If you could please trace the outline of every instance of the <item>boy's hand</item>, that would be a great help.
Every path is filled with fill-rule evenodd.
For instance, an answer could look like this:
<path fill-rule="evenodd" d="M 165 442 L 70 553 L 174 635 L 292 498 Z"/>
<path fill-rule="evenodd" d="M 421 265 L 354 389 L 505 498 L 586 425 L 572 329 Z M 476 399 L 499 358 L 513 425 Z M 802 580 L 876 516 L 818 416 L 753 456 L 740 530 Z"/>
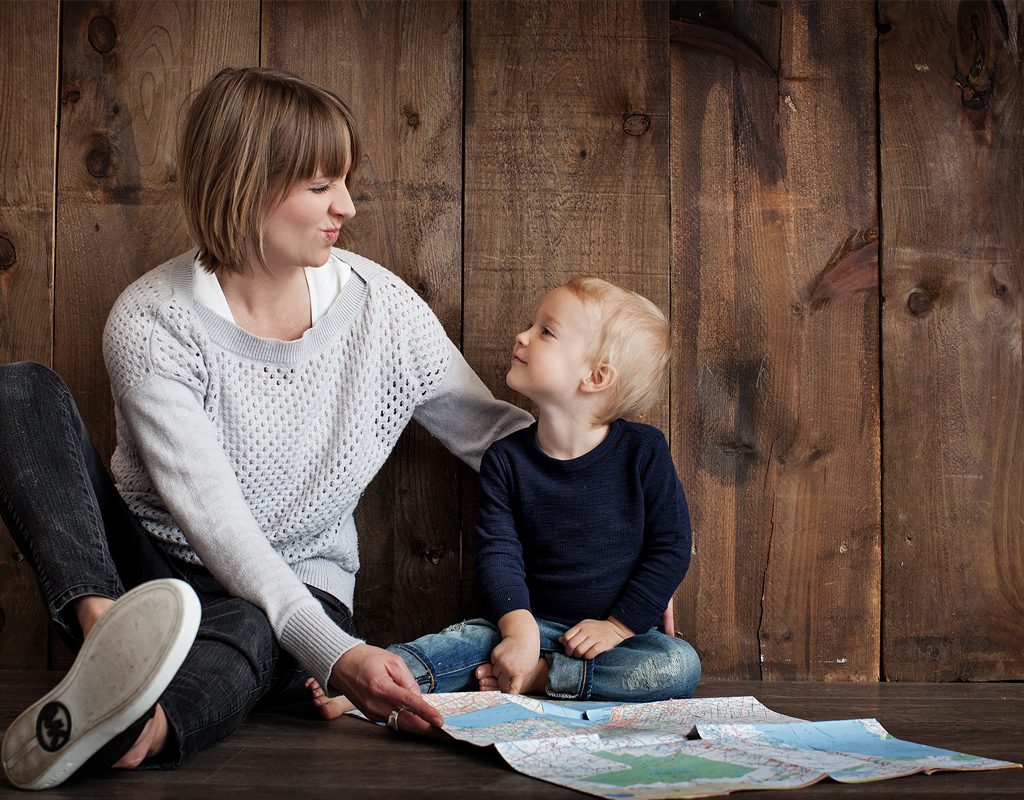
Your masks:
<path fill-rule="evenodd" d="M 606 620 L 585 619 L 570 629 L 558 639 L 564 645 L 567 656 L 590 660 L 600 654 L 612 649 L 625 640 L 634 636 L 634 632 L 613 617 Z"/>
<path fill-rule="evenodd" d="M 510 694 L 521 694 L 537 669 L 540 658 L 539 634 L 536 639 L 529 637 L 506 637 L 492 650 L 491 661 L 495 678 L 501 691 Z"/>

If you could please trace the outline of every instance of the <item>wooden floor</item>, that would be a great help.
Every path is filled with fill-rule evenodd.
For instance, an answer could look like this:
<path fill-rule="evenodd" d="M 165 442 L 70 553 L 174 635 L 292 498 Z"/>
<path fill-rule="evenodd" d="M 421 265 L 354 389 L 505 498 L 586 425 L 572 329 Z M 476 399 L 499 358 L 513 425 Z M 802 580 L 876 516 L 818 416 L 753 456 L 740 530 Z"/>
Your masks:
<path fill-rule="evenodd" d="M 171 772 L 111 772 L 111 778 L 80 780 L 41 795 L 46 797 L 115 798 L 269 799 L 444 798 L 479 797 L 488 800 L 579 798 L 584 795 L 523 776 L 508 768 L 495 751 L 452 742 L 393 736 L 383 729 L 349 717 L 330 723 L 322 722 L 305 701 L 255 713 L 232 738 L 191 759 L 182 769 Z M 1024 683 L 978 684 L 859 684 L 710 682 L 701 686 L 700 696 L 753 695 L 775 711 L 812 720 L 875 717 L 897 738 L 1020 763 L 1024 757 Z M 1024 769 L 974 773 L 940 773 L 930 776 L 919 775 L 855 787 L 827 781 L 795 792 L 757 792 L 757 800 L 808 798 L 1024 798 Z M 18 712 L 59 680 L 59 673 L 0 671 L 0 730 L 5 730 Z M 0 781 L 0 795 L 26 797 Z"/>

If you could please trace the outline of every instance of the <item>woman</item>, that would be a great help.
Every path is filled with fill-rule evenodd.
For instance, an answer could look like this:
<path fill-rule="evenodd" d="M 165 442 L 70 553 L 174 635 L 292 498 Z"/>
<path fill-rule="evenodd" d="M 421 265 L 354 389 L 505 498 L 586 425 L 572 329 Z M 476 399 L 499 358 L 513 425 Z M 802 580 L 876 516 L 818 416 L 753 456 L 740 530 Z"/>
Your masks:
<path fill-rule="evenodd" d="M 346 695 L 369 716 L 424 733 L 443 721 L 424 701 L 401 658 L 356 639 L 350 614 L 358 557 L 353 513 L 359 497 L 384 462 L 408 421 L 414 417 L 472 467 L 493 440 L 532 422 L 526 412 L 495 400 L 463 360 L 426 304 L 393 274 L 362 257 L 332 248 L 341 227 L 355 213 L 347 183 L 361 151 L 351 114 L 334 94 L 282 72 L 225 69 L 200 90 L 188 114 L 177 158 L 185 217 L 198 248 L 168 261 L 130 285 L 113 306 L 104 334 L 104 352 L 115 401 L 118 441 L 112 464 L 116 491 L 105 473 L 65 387 L 51 372 L 30 363 L 0 366 L 0 453 L 0 495 L 3 518 L 33 568 L 58 629 L 85 644 L 67 679 L 18 718 L 5 735 L 3 759 L 10 780 L 26 788 L 46 788 L 82 767 L 172 765 L 232 733 L 257 702 L 313 675 Z"/>

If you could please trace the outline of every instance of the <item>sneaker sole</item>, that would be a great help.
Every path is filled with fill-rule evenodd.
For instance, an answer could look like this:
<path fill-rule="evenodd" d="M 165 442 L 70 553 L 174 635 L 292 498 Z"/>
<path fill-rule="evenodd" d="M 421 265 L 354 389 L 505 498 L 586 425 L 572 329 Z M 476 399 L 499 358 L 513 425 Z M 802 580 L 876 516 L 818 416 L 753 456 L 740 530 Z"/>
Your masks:
<path fill-rule="evenodd" d="M 161 579 L 140 585 L 117 600 L 94 627 L 66 676 L 57 686 L 22 713 L 7 730 L 2 744 L 2 762 L 8 778 L 17 788 L 36 790 L 50 788 L 63 782 L 107 742 L 138 719 L 157 702 L 187 656 L 197 632 L 201 616 L 200 602 L 189 585 L 177 579 Z"/>

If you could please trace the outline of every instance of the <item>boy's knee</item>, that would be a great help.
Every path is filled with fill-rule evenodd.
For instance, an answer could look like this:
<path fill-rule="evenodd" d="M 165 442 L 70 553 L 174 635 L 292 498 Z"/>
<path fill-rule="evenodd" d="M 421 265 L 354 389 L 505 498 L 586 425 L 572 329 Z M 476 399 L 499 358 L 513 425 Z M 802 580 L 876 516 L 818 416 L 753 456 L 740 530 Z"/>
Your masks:
<path fill-rule="evenodd" d="M 642 695 L 649 693 L 661 695 L 666 699 L 680 699 L 692 696 L 700 679 L 701 669 L 699 657 L 691 645 L 683 640 L 661 636 L 657 649 L 647 658 L 642 659 L 623 676 L 624 687 L 627 691 Z"/>

